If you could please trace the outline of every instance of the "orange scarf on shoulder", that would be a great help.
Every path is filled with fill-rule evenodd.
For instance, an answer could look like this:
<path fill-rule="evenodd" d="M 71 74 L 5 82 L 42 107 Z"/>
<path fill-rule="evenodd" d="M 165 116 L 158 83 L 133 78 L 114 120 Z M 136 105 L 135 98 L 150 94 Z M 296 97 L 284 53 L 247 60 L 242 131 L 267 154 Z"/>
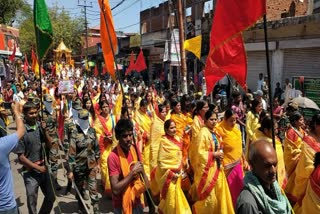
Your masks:
<path fill-rule="evenodd" d="M 141 194 L 145 191 L 145 186 L 141 180 L 140 177 L 139 177 L 134 180 L 134 181 L 130 183 L 124 192 L 122 198 L 122 205 L 123 213 L 126 214 L 132 214 L 132 210 L 135 199 L 140 197 L 144 195 Z M 130 170 L 130 165 L 122 149 L 118 143 L 117 148 L 120 160 L 120 164 L 123 175 L 123 177 L 125 177 L 129 174 Z M 133 160 L 132 164 L 137 162 L 138 161 L 137 154 L 133 146 L 131 146 L 129 151 L 131 154 L 133 158 Z"/>

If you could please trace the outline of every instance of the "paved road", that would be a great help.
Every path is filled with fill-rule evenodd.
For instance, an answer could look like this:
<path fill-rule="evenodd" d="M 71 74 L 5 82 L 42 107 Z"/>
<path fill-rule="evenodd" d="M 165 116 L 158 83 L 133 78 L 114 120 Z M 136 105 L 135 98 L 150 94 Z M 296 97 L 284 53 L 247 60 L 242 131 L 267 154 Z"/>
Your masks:
<path fill-rule="evenodd" d="M 59 168 L 58 175 L 58 183 L 63 187 L 61 191 L 57 192 L 57 199 L 55 204 L 54 209 L 51 213 L 78 213 L 78 207 L 77 202 L 75 198 L 75 191 L 76 190 L 72 189 L 72 194 L 65 196 L 61 194 L 64 190 L 66 186 L 67 180 L 64 176 L 64 170 Z M 20 169 L 23 167 L 18 163 L 17 159 L 17 155 L 11 153 L 10 159 L 14 181 L 14 189 L 17 203 L 21 214 L 27 214 L 28 212 L 27 208 L 25 188 L 22 176 L 20 173 Z M 99 205 L 101 213 L 112 213 L 113 209 L 111 199 L 106 198 L 106 196 L 99 194 L 100 198 L 100 201 Z M 37 206 L 39 210 L 43 200 L 43 194 L 39 188 L 39 193 L 38 202 Z M 15 123 L 11 123 L 8 128 L 9 133 L 15 132 Z M 90 204 L 90 198 L 86 203 L 90 208 L 91 213 L 94 213 Z M 98 183 L 99 191 L 101 194 L 101 182 L 98 178 Z"/>

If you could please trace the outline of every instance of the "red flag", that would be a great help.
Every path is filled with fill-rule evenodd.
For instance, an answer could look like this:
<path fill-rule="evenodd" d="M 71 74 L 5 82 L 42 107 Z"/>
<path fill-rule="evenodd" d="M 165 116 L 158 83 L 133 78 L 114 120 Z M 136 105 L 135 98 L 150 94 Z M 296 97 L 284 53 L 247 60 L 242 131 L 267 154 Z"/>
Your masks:
<path fill-rule="evenodd" d="M 147 69 L 146 63 L 145 62 L 143 53 L 142 49 L 141 49 L 136 61 L 135 66 L 134 64 L 134 69 L 138 72 L 140 72 L 146 69 Z"/>
<path fill-rule="evenodd" d="M 125 74 L 126 75 L 128 75 L 133 69 L 134 71 L 134 54 L 132 50 L 130 57 L 130 62 Z"/>
<path fill-rule="evenodd" d="M 51 70 L 52 74 L 51 72 L 52 77 L 56 77 L 56 65 L 54 65 L 56 64 L 52 65 Z"/>
<path fill-rule="evenodd" d="M 97 77 L 98 75 L 98 70 L 97 65 L 95 65 L 94 72 L 94 76 Z"/>
<path fill-rule="evenodd" d="M 107 69 L 104 65 L 102 73 L 103 74 L 107 73 Z"/>
<path fill-rule="evenodd" d="M 41 69 L 41 74 L 44 75 L 46 74 L 46 72 L 43 68 L 42 66 Z"/>
<path fill-rule="evenodd" d="M 216 4 L 215 15 L 213 21 L 210 39 L 210 51 L 206 62 L 205 73 L 207 90 L 207 94 L 211 93 L 215 83 L 227 74 L 233 76 L 240 85 L 245 88 L 247 69 L 247 64 L 245 51 L 243 43 L 242 32 L 252 25 L 266 13 L 266 0 L 245 0 L 241 1 L 235 0 L 218 0 Z"/>
<path fill-rule="evenodd" d="M 61 106 L 60 108 L 58 120 L 58 134 L 59 138 L 63 143 L 64 137 L 64 118 L 62 110 L 63 107 Z M 63 102 L 61 102 L 61 105 L 63 105 Z"/>
<path fill-rule="evenodd" d="M 14 61 L 16 52 L 16 45 L 14 45 L 14 48 L 12 54 L 8 59 L 12 62 Z"/>
<path fill-rule="evenodd" d="M 23 69 L 26 75 L 27 73 L 28 75 L 28 70 L 29 64 L 28 63 L 27 56 L 25 53 L 24 67 L 24 69 Z"/>

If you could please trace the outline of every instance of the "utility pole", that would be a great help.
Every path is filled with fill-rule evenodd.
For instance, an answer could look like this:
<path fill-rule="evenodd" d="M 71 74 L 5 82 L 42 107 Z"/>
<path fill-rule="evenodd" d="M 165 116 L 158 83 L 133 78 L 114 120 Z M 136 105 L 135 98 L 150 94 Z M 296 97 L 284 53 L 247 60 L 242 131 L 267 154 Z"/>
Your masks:
<path fill-rule="evenodd" d="M 181 73 L 182 79 L 181 86 L 182 92 L 183 94 L 187 94 L 187 75 L 186 56 L 184 48 L 185 32 L 184 26 L 185 28 L 185 12 L 184 7 L 182 3 L 182 0 L 177 0 L 178 4 L 177 3 L 178 11 L 178 16 L 179 38 L 180 48 L 181 66 Z"/>
<path fill-rule="evenodd" d="M 90 5 L 87 5 L 87 1 L 86 0 L 81 0 L 82 1 L 84 2 L 84 4 L 80 4 L 80 2 L 81 1 L 79 0 L 78 1 L 78 6 L 79 6 L 84 8 L 85 22 L 85 29 L 86 45 L 86 60 L 88 60 L 88 29 L 87 14 L 87 7 L 92 8 L 93 6 L 92 7 L 92 2 L 90 2 Z"/>

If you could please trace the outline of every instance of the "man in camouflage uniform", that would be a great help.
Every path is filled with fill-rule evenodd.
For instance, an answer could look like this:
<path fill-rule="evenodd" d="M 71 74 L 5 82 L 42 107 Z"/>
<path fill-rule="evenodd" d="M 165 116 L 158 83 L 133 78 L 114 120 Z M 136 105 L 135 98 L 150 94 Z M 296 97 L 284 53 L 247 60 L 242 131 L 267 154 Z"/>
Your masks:
<path fill-rule="evenodd" d="M 68 155 L 70 143 L 71 133 L 71 131 L 75 129 L 77 122 L 78 118 L 78 114 L 81 109 L 82 109 L 81 104 L 82 104 L 80 99 L 79 98 L 72 102 L 72 106 L 71 113 L 72 111 L 71 117 L 69 117 L 65 120 L 64 127 L 64 138 L 63 143 L 64 151 L 66 155 L 66 160 L 68 160 Z M 64 194 L 66 195 L 70 193 L 72 185 L 72 182 L 69 178 L 66 190 Z M 85 199 L 88 200 L 88 197 L 85 193 Z M 68 169 L 68 165 L 66 165 L 67 171 Z M 69 115 L 69 112 L 66 113 Z"/>
<path fill-rule="evenodd" d="M 68 160 L 70 173 L 69 173 L 68 177 L 75 180 L 75 183 L 81 194 L 85 191 L 83 187 L 84 181 L 88 181 L 87 182 L 89 189 L 89 194 L 91 199 L 91 203 L 93 206 L 94 214 L 99 214 L 99 208 L 98 203 L 99 199 L 98 197 L 96 175 L 99 171 L 99 166 L 100 152 L 95 130 L 90 127 L 89 120 L 89 113 L 86 109 L 81 109 L 78 115 L 78 123 L 75 128 L 71 131 L 70 142 L 70 146 L 68 156 Z M 83 209 L 83 205 L 78 195 L 77 196 L 80 214 Z"/>
<path fill-rule="evenodd" d="M 57 175 L 59 156 L 59 139 L 57 129 L 57 114 L 54 108 L 53 107 L 53 99 L 49 94 L 45 94 L 44 97 L 43 105 L 44 108 L 42 112 L 43 119 L 46 123 L 47 124 L 46 129 L 47 132 L 51 138 L 51 147 L 49 153 L 49 164 L 51 168 L 52 175 L 54 179 L 55 187 L 58 190 L 62 189 L 61 188 L 57 181 Z"/>

